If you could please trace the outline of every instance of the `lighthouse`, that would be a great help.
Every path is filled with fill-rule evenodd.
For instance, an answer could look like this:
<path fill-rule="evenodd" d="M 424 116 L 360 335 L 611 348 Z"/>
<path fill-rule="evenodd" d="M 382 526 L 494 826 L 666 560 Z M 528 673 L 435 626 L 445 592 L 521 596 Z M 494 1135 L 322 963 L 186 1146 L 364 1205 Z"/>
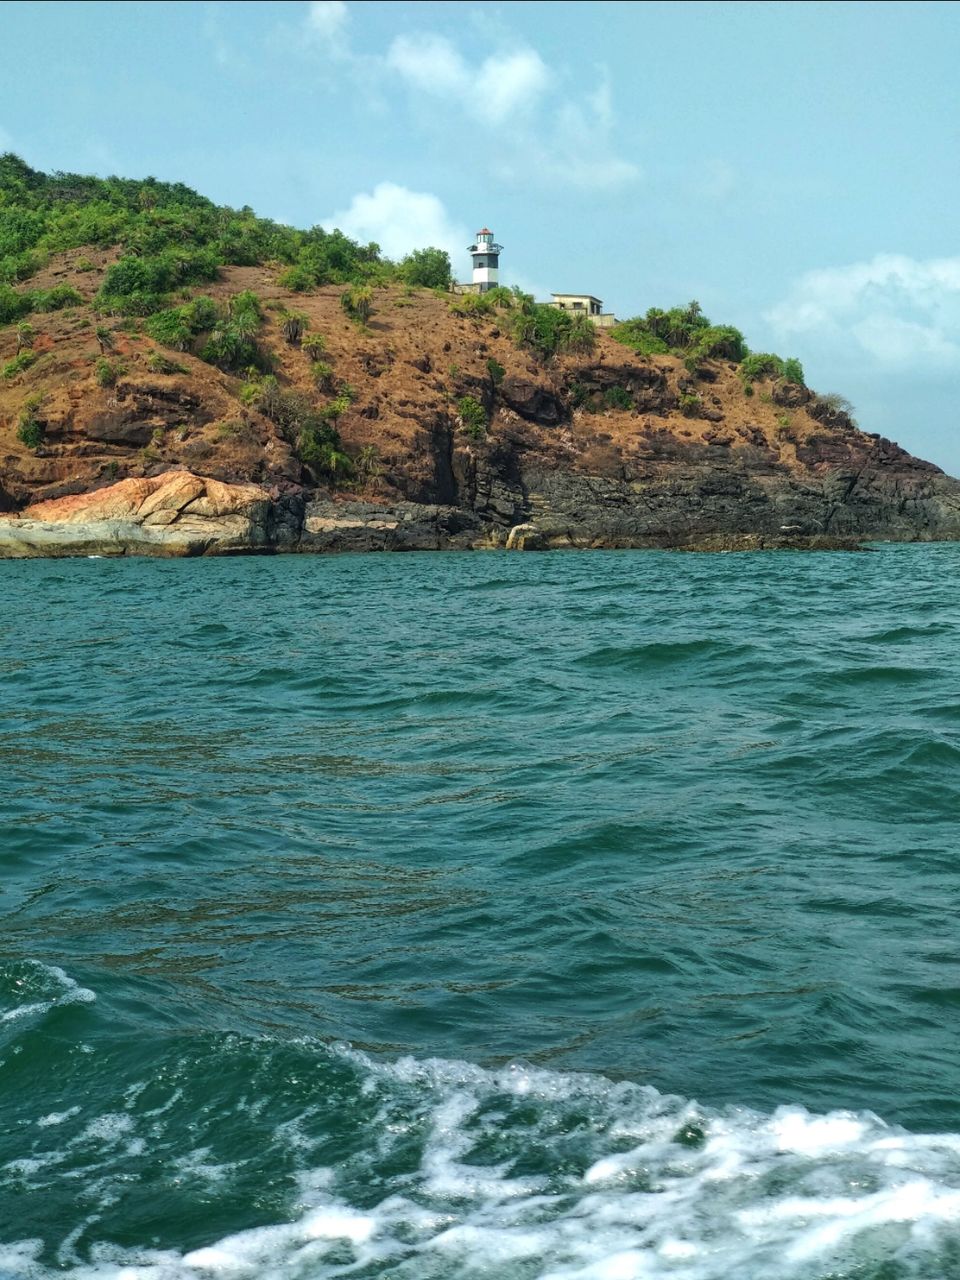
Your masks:
<path fill-rule="evenodd" d="M 473 284 L 475 292 L 482 293 L 498 287 L 498 264 L 502 246 L 494 242 L 492 232 L 487 228 L 482 228 L 476 235 L 476 242 L 467 248 L 473 259 Z"/>

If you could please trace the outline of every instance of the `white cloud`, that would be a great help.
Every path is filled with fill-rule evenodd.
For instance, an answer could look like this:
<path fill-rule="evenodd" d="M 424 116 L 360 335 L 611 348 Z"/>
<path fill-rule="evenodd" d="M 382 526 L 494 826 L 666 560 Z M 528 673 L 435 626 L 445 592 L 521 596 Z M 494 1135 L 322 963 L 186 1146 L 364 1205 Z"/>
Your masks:
<path fill-rule="evenodd" d="M 484 122 L 500 125 L 532 107 L 547 88 L 550 78 L 547 68 L 536 51 L 524 48 L 488 57 L 478 68 L 471 67 L 448 38 L 430 33 L 417 36 L 398 36 L 387 52 L 386 62 L 412 89 L 432 96 L 450 98 L 467 114 Z"/>
<path fill-rule="evenodd" d="M 808 272 L 797 281 L 785 298 L 764 316 L 780 335 L 803 335 L 809 346 L 852 347 L 886 368 L 918 367 L 943 369 L 960 365 L 960 257 L 918 260 L 904 255 L 880 254 L 869 261 Z"/>
<path fill-rule="evenodd" d="M 580 102 L 567 100 L 558 111 L 552 143 L 537 154 L 535 145 L 529 148 L 534 165 L 545 176 L 584 188 L 610 188 L 632 182 L 640 176 L 639 168 L 632 162 L 622 159 L 614 152 L 610 137 L 615 122 L 609 85 L 602 81 L 597 88 Z"/>
<path fill-rule="evenodd" d="M 534 50 L 522 49 L 513 53 L 487 58 L 473 78 L 471 111 L 482 120 L 495 124 L 510 123 L 513 117 L 532 108 L 547 89 L 551 78 L 546 66 Z"/>
<path fill-rule="evenodd" d="M 399 36 L 394 40 L 386 56 L 387 65 L 396 72 L 412 87 L 422 92 L 441 97 L 463 95 L 467 93 L 471 76 L 466 64 L 450 41 L 440 36 L 427 34 L 418 38 Z"/>
<path fill-rule="evenodd" d="M 470 61 L 449 38 L 431 31 L 396 36 L 383 57 L 360 57 L 350 49 L 346 36 L 347 8 L 340 0 L 318 0 L 311 6 L 308 24 L 312 37 L 321 29 L 336 57 L 351 64 L 366 84 L 377 80 L 377 69 L 391 73 L 413 96 L 431 103 L 432 119 L 449 126 L 450 114 L 436 115 L 436 102 L 447 103 L 453 112 L 483 125 L 490 132 L 487 141 L 496 144 L 484 148 L 485 160 L 503 177 L 519 182 L 537 176 L 558 184 L 592 188 L 610 188 L 634 181 L 640 175 L 637 165 L 618 156 L 614 144 L 615 120 L 610 89 L 600 68 L 593 71 L 597 87 L 585 93 L 564 85 L 534 48 L 504 39 L 502 48 L 480 61 Z"/>
<path fill-rule="evenodd" d="M 308 9 L 306 21 L 306 31 L 311 41 L 325 48 L 328 52 L 339 53 L 343 50 L 349 13 L 345 0 L 312 0 Z"/>
<path fill-rule="evenodd" d="M 357 193 L 348 207 L 323 220 L 321 225 L 328 230 L 338 227 L 349 236 L 362 242 L 375 241 L 388 257 L 396 259 L 417 248 L 434 247 L 445 249 L 450 255 L 456 275 L 458 262 L 464 259 L 470 233 L 451 220 L 442 202 L 434 194 L 417 192 L 390 182 L 382 182 L 370 193 Z"/>
<path fill-rule="evenodd" d="M 599 70 L 597 88 L 577 98 L 564 95 L 554 76 L 537 52 L 526 47 L 494 55 L 472 68 L 448 39 L 426 34 L 419 38 L 399 37 L 390 48 L 387 61 L 412 90 L 445 100 L 469 117 L 497 131 L 497 147 L 490 152 L 490 161 L 502 177 L 519 182 L 534 176 L 556 183 L 594 189 L 618 186 L 635 180 L 640 175 L 637 165 L 616 155 L 612 140 L 615 120 L 610 89 Z"/>

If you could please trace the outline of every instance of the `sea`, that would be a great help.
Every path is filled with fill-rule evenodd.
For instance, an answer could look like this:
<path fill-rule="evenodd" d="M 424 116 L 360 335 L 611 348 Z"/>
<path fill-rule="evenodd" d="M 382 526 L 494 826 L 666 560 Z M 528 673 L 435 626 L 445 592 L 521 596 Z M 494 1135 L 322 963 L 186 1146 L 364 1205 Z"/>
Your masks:
<path fill-rule="evenodd" d="M 949 1280 L 960 1272 L 960 545 L 878 545 L 862 553 L 506 552 L 179 560 L 95 559 L 0 564 L 0 1280 Z"/>

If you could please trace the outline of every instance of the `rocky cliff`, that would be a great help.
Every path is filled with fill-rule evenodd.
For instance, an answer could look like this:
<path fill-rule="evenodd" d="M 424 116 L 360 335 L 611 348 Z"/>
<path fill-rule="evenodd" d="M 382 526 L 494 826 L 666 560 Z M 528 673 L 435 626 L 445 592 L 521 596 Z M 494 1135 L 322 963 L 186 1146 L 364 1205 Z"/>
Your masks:
<path fill-rule="evenodd" d="M 339 287 L 325 286 L 308 295 L 286 294 L 266 267 L 228 267 L 206 292 L 222 303 L 244 290 L 255 290 L 265 308 L 260 344 L 274 363 L 279 387 L 319 406 L 341 394 L 337 426 L 347 462 L 339 475 L 312 468 L 284 420 L 246 393 L 249 382 L 189 354 L 159 347 L 136 321 L 110 321 L 108 385 L 104 384 L 95 320 L 85 305 L 33 317 L 33 363 L 0 379 L 0 555 L 153 553 L 176 554 L 464 547 L 833 545 L 862 538 L 929 539 L 960 537 L 960 484 L 887 440 L 861 432 L 848 416 L 801 386 L 768 380 L 746 387 L 735 364 L 705 360 L 694 375 L 673 355 L 638 356 L 602 333 L 592 354 L 541 361 L 516 346 L 502 317 L 458 315 L 443 295 L 395 286 L 374 291 L 372 314 L 362 328 L 343 313 Z M 104 251 L 78 269 L 75 252 L 54 259 L 37 283 L 48 288 L 67 282 L 89 301 L 110 258 Z M 304 315 L 307 333 L 322 337 L 324 377 L 302 343 L 282 322 L 291 309 Z M 16 355 L 15 329 L 0 329 L 0 365 L 8 368 Z M 482 407 L 482 420 L 464 418 L 465 399 Z M 37 424 L 37 435 L 23 442 L 25 414 Z"/>

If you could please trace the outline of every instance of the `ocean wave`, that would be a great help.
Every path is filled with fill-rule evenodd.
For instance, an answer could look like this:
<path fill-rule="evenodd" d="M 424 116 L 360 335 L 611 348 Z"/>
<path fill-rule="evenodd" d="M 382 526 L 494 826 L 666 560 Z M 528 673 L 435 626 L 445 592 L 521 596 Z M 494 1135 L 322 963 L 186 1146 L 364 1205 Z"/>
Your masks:
<path fill-rule="evenodd" d="M 943 1277 L 960 1215 L 960 1134 L 912 1134 L 865 1112 L 838 1111 L 820 1116 L 790 1105 L 766 1114 L 740 1106 L 714 1110 L 643 1085 L 592 1075 L 554 1072 L 519 1063 L 491 1070 L 463 1061 L 406 1057 L 386 1062 L 344 1045 L 330 1049 L 302 1042 L 300 1048 L 339 1082 L 324 1098 L 322 1087 L 302 1116 L 285 1119 L 273 1137 L 286 1143 L 296 1167 L 286 1220 L 240 1229 L 179 1249 L 96 1240 L 96 1208 L 52 1255 L 42 1240 L 28 1238 L 0 1247 L 0 1274 L 7 1280 L 188 1280 L 230 1276 L 242 1280 L 332 1280 L 337 1277 L 445 1280 L 472 1275 L 517 1280 L 724 1280 L 736 1277 L 793 1280 L 833 1277 Z M 70 1149 L 85 1143 L 106 1151 L 135 1144 L 141 1129 L 164 1152 L 163 1106 L 141 1113 L 129 1109 L 91 1119 L 63 1148 L 48 1153 L 48 1169 L 69 1165 Z M 342 1159 L 315 1129 L 317 1114 L 344 1103 L 344 1078 L 364 1104 L 357 1144 Z M 170 1175 L 228 1195 L 235 1169 L 203 1147 L 167 1156 Z M 84 1227 L 95 1242 L 79 1251 L 77 1241 Z M 84 1193 L 116 1194 L 101 1181 Z M 37 1120 L 55 1126 L 63 1116 Z"/>
<path fill-rule="evenodd" d="M 97 998 L 93 991 L 80 985 L 60 967 L 29 959 L 7 962 L 0 967 L 0 1026 L 44 1015 L 56 1006 L 92 1003 Z"/>

